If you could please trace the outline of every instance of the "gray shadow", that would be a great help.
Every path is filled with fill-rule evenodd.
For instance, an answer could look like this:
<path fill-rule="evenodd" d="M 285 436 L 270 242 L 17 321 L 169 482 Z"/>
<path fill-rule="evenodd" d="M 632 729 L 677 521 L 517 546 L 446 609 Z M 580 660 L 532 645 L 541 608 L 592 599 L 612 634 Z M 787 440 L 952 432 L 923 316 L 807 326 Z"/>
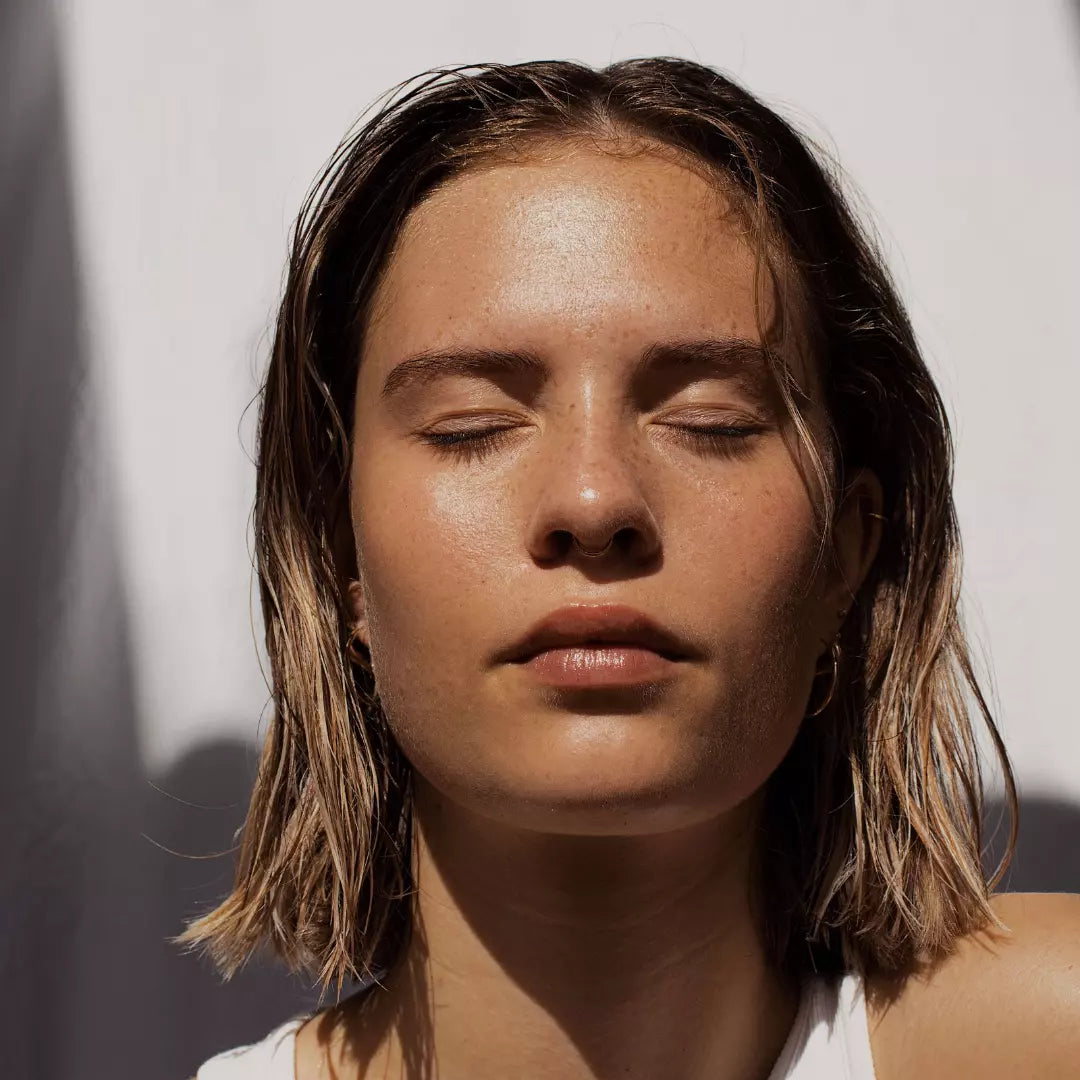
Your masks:
<path fill-rule="evenodd" d="M 159 897 L 142 947 L 155 955 L 155 976 L 169 1024 L 167 1048 L 158 1044 L 159 1060 L 139 1076 L 188 1077 L 207 1057 L 226 1048 L 258 1040 L 284 1019 L 316 1008 L 319 996 L 313 985 L 287 973 L 272 957 L 255 957 L 226 984 L 206 958 L 171 945 L 168 939 L 179 932 L 187 919 L 209 909 L 229 892 L 235 867 L 234 837 L 243 821 L 257 766 L 256 749 L 243 742 L 220 740 L 192 749 L 152 786 L 148 784 L 144 808 L 146 839 L 142 847 L 140 875 L 156 883 Z"/>
<path fill-rule="evenodd" d="M 0 6 L 0 220 L 5 243 L 0 268 L 0 549 L 0 824 L 0 1074 L 20 1080 L 183 1079 L 211 1052 L 260 1036 L 281 1020 L 310 1006 L 309 988 L 258 962 L 226 987 L 205 963 L 169 943 L 187 917 L 221 897 L 231 875 L 231 860 L 194 861 L 168 855 L 144 837 L 189 853 L 228 848 L 251 786 L 250 752 L 226 742 L 189 754 L 160 784 L 191 802 L 235 807 L 227 811 L 198 811 L 159 794 L 144 776 L 138 753 L 136 705 L 115 489 L 94 404 L 93 383 L 82 331 L 81 294 L 57 37 L 52 4 L 15 0 Z"/>
<path fill-rule="evenodd" d="M 1015 856 L 998 889 L 1009 892 L 1063 892 L 1080 893 L 1080 805 L 1064 799 L 1043 795 L 1033 794 L 1022 797 L 1019 816 L 1020 828 Z M 987 805 L 985 819 L 988 845 L 984 863 L 988 871 L 996 867 L 1007 843 L 1007 829 L 997 824 L 1004 821 L 1004 805 L 998 800 L 990 800 Z"/>
<path fill-rule="evenodd" d="M 86 369 L 80 334 L 74 238 L 55 34 L 49 6 L 23 0 L 0 8 L 0 62 L 5 92 L 0 95 L 0 217 L 6 249 L 0 264 L 0 328 L 3 338 L 0 396 L 0 587 L 0 673 L 3 752 L 0 756 L 0 809 L 4 848 L 0 866 L 0 1038 L 6 1075 L 29 1078 L 77 1075 L 67 1033 L 77 1028 L 82 978 L 92 970 L 93 905 L 87 905 L 85 884 L 98 875 L 101 830 L 96 826 L 110 800 L 101 797 L 113 778 L 131 774 L 135 759 L 126 635 L 108 519 L 92 499 L 81 508 L 74 476 L 87 471 L 81 456 L 94 444 L 94 433 L 82 430 L 80 404 Z M 79 635 L 91 619 L 97 633 L 83 642 Z M 95 576 L 81 577 L 93 565 Z"/>

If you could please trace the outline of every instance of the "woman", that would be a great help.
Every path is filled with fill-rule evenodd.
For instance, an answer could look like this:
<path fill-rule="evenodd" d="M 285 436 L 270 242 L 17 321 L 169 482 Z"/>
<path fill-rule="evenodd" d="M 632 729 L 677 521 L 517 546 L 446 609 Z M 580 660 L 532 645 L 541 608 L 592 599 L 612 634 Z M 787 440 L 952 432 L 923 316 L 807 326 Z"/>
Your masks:
<path fill-rule="evenodd" d="M 717 72 L 683 60 L 649 58 L 595 70 L 559 62 L 435 71 L 397 97 L 342 146 L 301 214 L 262 402 L 256 514 L 258 567 L 276 699 L 230 897 L 186 931 L 230 973 L 262 942 L 324 983 L 360 976 L 359 992 L 204 1066 L 199 1077 L 808 1077 L 1063 1076 L 1080 1067 L 1080 904 L 1076 897 L 994 897 L 980 861 L 981 785 L 973 719 L 985 724 L 1015 805 L 1009 763 L 975 680 L 957 612 L 959 561 L 947 420 L 894 287 L 824 168 L 783 120 Z"/>

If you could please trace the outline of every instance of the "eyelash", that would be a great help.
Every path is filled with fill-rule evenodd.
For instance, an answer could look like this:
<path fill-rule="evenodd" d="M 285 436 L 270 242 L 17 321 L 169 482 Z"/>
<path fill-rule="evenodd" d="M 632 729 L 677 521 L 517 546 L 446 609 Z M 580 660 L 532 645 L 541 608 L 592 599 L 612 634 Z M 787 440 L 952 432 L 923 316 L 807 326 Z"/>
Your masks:
<path fill-rule="evenodd" d="M 442 456 L 452 457 L 468 462 L 478 461 L 483 459 L 496 448 L 500 438 L 514 428 L 508 427 L 488 429 L 479 428 L 465 431 L 438 433 L 426 433 L 421 437 Z"/>
<path fill-rule="evenodd" d="M 736 457 L 750 452 L 751 437 L 764 431 L 763 425 L 722 425 L 680 426 L 664 425 L 675 438 L 694 449 L 719 456 Z M 508 425 L 507 427 L 448 432 L 429 432 L 423 434 L 422 439 L 441 454 L 469 462 L 482 460 L 496 449 L 503 436 L 516 429 Z"/>

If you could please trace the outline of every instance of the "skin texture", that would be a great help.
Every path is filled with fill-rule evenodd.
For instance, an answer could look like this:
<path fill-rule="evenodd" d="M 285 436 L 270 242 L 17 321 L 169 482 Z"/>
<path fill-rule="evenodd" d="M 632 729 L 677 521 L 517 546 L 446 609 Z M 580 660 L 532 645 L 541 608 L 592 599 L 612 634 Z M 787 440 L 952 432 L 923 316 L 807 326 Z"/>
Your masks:
<path fill-rule="evenodd" d="M 762 785 L 787 751 L 807 708 L 815 671 L 876 551 L 880 487 L 870 474 L 859 474 L 835 524 L 836 559 L 820 561 L 807 468 L 787 422 L 759 379 L 690 366 L 637 378 L 635 364 L 652 345 L 706 339 L 758 341 L 772 314 L 755 305 L 754 258 L 737 215 L 701 173 L 668 155 L 565 144 L 468 172 L 437 191 L 408 220 L 381 283 L 357 385 L 351 503 L 358 576 L 348 592 L 388 718 L 415 771 L 417 930 L 404 963 L 362 1008 L 346 1003 L 306 1024 L 297 1039 L 297 1076 L 582 1077 L 765 1078 L 793 1021 L 797 994 L 765 961 L 748 895 L 755 822 Z M 629 603 L 675 630 L 698 651 L 670 680 L 643 690 L 553 692 L 496 658 L 542 615 L 571 603 Z M 545 370 L 442 376 L 382 393 L 390 371 L 417 354 L 479 348 L 530 352 Z M 880 1076 L 901 1075 L 909 1004 L 875 1013 L 884 1054 Z M 432 446 L 427 435 L 498 426 L 507 428 L 481 455 Z M 751 426 L 755 434 L 709 443 L 682 427 L 705 424 Z M 587 560 L 577 545 L 597 550 L 612 541 L 607 555 Z M 811 392 L 814 373 L 788 359 Z"/>
<path fill-rule="evenodd" d="M 872 1051 L 878 1080 L 900 1080 L 907 1077 L 935 1080 L 972 1076 L 985 1080 L 1013 1078 L 1064 1078 L 1080 1075 L 1080 896 L 1068 894 L 1002 894 L 991 903 L 1005 929 L 980 931 L 961 940 L 950 957 L 898 986 L 882 980 L 871 987 L 869 1014 Z"/>
<path fill-rule="evenodd" d="M 352 509 L 361 586 L 354 594 L 357 622 L 366 629 L 379 691 L 399 742 L 420 774 L 454 802 L 516 828 L 586 834 L 653 832 L 705 822 L 743 802 L 780 763 L 803 715 L 817 658 L 832 639 L 850 599 L 843 579 L 812 574 L 819 549 L 810 497 L 775 406 L 756 387 L 701 371 L 666 373 L 640 388 L 631 385 L 632 364 L 652 344 L 703 339 L 758 339 L 753 254 L 715 188 L 689 169 L 653 156 L 622 157 L 581 151 L 547 161 L 488 168 L 447 185 L 413 214 L 384 281 L 361 365 L 356 408 Z M 547 701 L 520 670 L 491 659 L 555 607 L 581 602 L 629 603 L 671 626 L 705 654 L 650 697 L 590 693 L 574 700 Z M 536 352 L 551 370 L 545 383 L 526 375 L 442 378 L 380 398 L 386 374 L 412 353 L 474 346 Z M 495 423 L 513 425 L 482 461 L 438 452 L 420 434 Z M 685 429 L 685 424 L 756 424 L 761 433 L 711 446 Z M 618 548 L 602 560 L 587 560 L 570 546 L 571 537 L 592 550 L 617 537 Z"/>

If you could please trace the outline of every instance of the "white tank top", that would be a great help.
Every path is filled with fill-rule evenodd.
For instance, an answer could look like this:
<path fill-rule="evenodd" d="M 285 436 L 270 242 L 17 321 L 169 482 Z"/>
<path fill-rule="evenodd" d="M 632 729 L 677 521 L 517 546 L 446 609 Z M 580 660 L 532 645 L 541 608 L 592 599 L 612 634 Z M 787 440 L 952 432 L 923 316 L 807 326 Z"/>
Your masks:
<path fill-rule="evenodd" d="M 849 974 L 839 981 L 813 979 L 805 985 L 795 1022 L 767 1080 L 874 1080 L 874 1075 L 862 982 L 856 974 Z M 210 1059 L 198 1071 L 196 1080 L 295 1080 L 294 1059 L 296 1033 L 310 1015 L 290 1019 L 257 1043 L 226 1051 Z"/>

